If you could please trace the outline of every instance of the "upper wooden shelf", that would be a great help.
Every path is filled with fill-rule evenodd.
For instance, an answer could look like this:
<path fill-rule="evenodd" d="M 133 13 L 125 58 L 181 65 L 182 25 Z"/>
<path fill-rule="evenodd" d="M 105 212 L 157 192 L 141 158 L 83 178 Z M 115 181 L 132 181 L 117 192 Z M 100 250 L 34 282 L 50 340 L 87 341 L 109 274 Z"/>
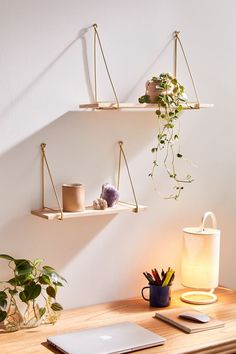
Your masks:
<path fill-rule="evenodd" d="M 113 207 L 108 208 L 104 210 L 94 210 L 92 206 L 88 206 L 84 211 L 76 212 L 63 212 L 63 219 L 76 218 L 90 216 L 98 216 L 112 214 L 117 214 L 123 212 L 135 212 L 136 210 L 136 205 L 123 202 L 119 202 L 118 204 Z M 33 210 L 32 209 L 31 214 L 49 220 L 61 219 L 61 214 L 60 210 L 54 210 L 47 208 L 43 208 L 45 209 Z M 146 209 L 147 207 L 142 205 L 138 205 L 138 211 L 142 211 Z"/>
<path fill-rule="evenodd" d="M 79 108 L 86 109 L 107 110 L 128 109 L 132 109 L 137 110 L 135 109 L 142 110 L 155 110 L 159 107 L 155 104 L 151 104 L 129 103 L 119 103 L 119 107 L 118 108 L 117 103 L 107 102 L 99 102 L 97 103 L 85 104 L 81 104 L 80 103 Z M 183 108 L 184 110 L 188 110 L 206 108 L 211 108 L 215 106 L 212 104 L 205 104 L 203 103 L 199 104 L 196 102 L 188 102 L 188 104 L 183 104 Z"/>

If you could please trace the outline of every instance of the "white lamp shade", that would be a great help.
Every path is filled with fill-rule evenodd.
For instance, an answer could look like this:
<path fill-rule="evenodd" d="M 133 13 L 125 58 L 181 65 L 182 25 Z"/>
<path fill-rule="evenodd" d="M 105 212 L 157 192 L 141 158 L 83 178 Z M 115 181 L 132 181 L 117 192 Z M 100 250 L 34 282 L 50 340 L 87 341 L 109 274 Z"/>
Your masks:
<path fill-rule="evenodd" d="M 183 231 L 183 246 L 181 268 L 181 281 L 184 286 L 193 288 L 204 289 L 210 289 L 218 287 L 219 277 L 219 266 L 220 244 L 220 230 L 209 228 L 202 229 L 196 228 L 185 228 Z"/>

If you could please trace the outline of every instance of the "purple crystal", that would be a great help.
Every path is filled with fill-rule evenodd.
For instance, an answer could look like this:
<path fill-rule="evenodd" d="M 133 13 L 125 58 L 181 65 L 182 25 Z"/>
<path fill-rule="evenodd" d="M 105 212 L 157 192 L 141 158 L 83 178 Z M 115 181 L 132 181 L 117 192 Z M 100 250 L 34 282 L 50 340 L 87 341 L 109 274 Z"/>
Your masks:
<path fill-rule="evenodd" d="M 115 187 L 109 183 L 107 183 L 102 185 L 102 192 L 100 198 L 102 198 L 107 201 L 108 208 L 109 207 L 111 207 L 115 205 L 118 201 L 119 197 L 119 193 Z"/>

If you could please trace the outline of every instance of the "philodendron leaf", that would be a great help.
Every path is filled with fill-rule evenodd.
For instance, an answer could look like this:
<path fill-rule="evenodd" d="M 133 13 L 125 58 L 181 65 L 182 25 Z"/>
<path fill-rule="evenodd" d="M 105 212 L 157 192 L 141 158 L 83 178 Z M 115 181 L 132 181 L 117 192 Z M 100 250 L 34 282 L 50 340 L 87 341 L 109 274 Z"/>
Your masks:
<path fill-rule="evenodd" d="M 7 294 L 3 291 L 0 291 L 0 300 L 5 300 L 7 298 Z"/>
<path fill-rule="evenodd" d="M 16 283 L 16 279 L 14 278 L 10 279 L 6 282 L 12 285 L 13 286 L 18 285 Z"/>
<path fill-rule="evenodd" d="M 33 286 L 32 285 L 26 286 L 28 287 L 27 289 L 29 297 L 29 300 L 32 300 L 36 298 L 40 295 L 41 291 L 41 289 L 42 289 L 40 284 L 37 284 Z"/>
<path fill-rule="evenodd" d="M 67 282 L 65 278 L 64 278 L 60 275 L 57 273 L 55 269 L 49 266 L 43 266 L 43 273 L 50 276 L 50 277 L 54 278 L 56 275 L 56 277 L 61 279 L 62 281 Z M 56 280 L 54 279 L 53 279 L 54 281 Z"/>
<path fill-rule="evenodd" d="M 39 308 L 40 319 L 45 313 L 46 311 L 46 308 L 44 307 L 43 307 Z"/>
<path fill-rule="evenodd" d="M 56 286 L 60 286 L 63 287 L 64 285 L 60 282 L 54 282 L 52 283 Z"/>
<path fill-rule="evenodd" d="M 50 273 L 54 273 L 57 271 L 55 269 L 49 266 L 43 266 L 43 268 L 46 272 Z"/>
<path fill-rule="evenodd" d="M 37 267 L 43 262 L 43 259 L 40 259 L 38 258 L 34 260 L 33 263 L 34 267 L 38 268 Z"/>
<path fill-rule="evenodd" d="M 7 312 L 5 311 L 0 310 L 0 322 L 4 321 L 7 316 Z"/>
<path fill-rule="evenodd" d="M 12 261 L 14 261 L 14 258 L 8 255 L 4 254 L 0 254 L 0 258 Z"/>
<path fill-rule="evenodd" d="M 0 299 L 0 307 L 5 308 L 7 305 L 7 300 L 4 299 Z"/>
<path fill-rule="evenodd" d="M 20 275 L 13 278 L 9 280 L 8 279 L 8 283 L 12 285 L 13 286 L 21 286 L 25 285 L 29 282 L 33 280 L 34 276 L 31 274 L 22 274 L 24 275 Z"/>
<path fill-rule="evenodd" d="M 46 289 L 47 294 L 51 297 L 55 299 L 56 295 L 56 291 L 55 290 L 52 286 L 48 286 Z"/>
<path fill-rule="evenodd" d="M 30 261 L 23 259 L 16 259 L 18 260 L 14 260 L 16 266 L 16 270 L 18 274 L 19 275 L 30 274 L 32 272 L 33 268 L 33 267 L 30 262 Z"/>
<path fill-rule="evenodd" d="M 20 296 L 21 301 L 27 303 L 28 300 L 26 295 L 24 291 L 23 291 L 19 293 L 19 298 Z"/>
<path fill-rule="evenodd" d="M 40 284 L 46 285 L 50 285 L 51 283 L 49 276 L 44 274 L 45 275 L 40 276 L 39 279 Z"/>
<path fill-rule="evenodd" d="M 59 311 L 63 310 L 63 307 L 58 303 L 56 302 L 52 304 L 51 307 L 54 311 Z"/>
<path fill-rule="evenodd" d="M 30 284 L 25 286 L 24 291 L 19 294 L 20 297 L 23 302 L 28 302 L 26 301 L 32 300 L 36 298 L 40 295 L 42 289 L 40 284 L 36 284 L 35 282 L 31 282 Z"/>

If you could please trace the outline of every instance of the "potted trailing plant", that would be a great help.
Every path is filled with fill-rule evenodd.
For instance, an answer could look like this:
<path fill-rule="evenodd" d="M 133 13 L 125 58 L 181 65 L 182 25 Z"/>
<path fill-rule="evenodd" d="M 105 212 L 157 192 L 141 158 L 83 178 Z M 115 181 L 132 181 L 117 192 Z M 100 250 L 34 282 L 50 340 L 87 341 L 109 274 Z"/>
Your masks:
<path fill-rule="evenodd" d="M 139 98 L 139 103 L 155 104 L 157 108 L 155 112 L 158 122 L 157 143 L 151 150 L 154 155 L 153 165 L 149 176 L 153 178 L 157 167 L 160 165 L 160 161 L 159 156 L 161 151 L 164 153 L 163 158 L 163 164 L 168 176 L 174 183 L 174 192 L 165 198 L 177 200 L 184 188 L 184 183 L 190 183 L 193 181 L 192 176 L 188 174 L 184 177 L 180 177 L 176 167 L 176 161 L 183 159 L 183 155 L 180 149 L 180 116 L 183 109 L 183 104 L 187 105 L 187 97 L 184 92 L 184 86 L 180 84 L 172 74 L 168 73 L 163 73 L 158 76 L 154 77 L 146 83 L 146 93 Z"/>
<path fill-rule="evenodd" d="M 43 260 L 39 259 L 36 259 L 32 261 L 27 259 L 16 259 L 9 255 L 1 254 L 0 258 L 7 260 L 9 268 L 13 271 L 13 277 L 6 281 L 1 281 L 2 287 L 0 294 L 0 322 L 1 328 L 7 331 L 14 331 L 24 327 L 34 327 L 40 324 L 44 318 L 47 323 L 54 323 L 58 317 L 56 314 L 62 310 L 62 306 L 56 301 L 56 296 L 58 287 L 61 287 L 66 280 L 58 274 L 54 268 L 46 265 L 42 265 Z M 26 309 L 23 315 L 21 313 L 18 308 L 20 303 L 24 304 Z M 38 299 L 43 298 L 44 305 L 39 308 Z"/>

